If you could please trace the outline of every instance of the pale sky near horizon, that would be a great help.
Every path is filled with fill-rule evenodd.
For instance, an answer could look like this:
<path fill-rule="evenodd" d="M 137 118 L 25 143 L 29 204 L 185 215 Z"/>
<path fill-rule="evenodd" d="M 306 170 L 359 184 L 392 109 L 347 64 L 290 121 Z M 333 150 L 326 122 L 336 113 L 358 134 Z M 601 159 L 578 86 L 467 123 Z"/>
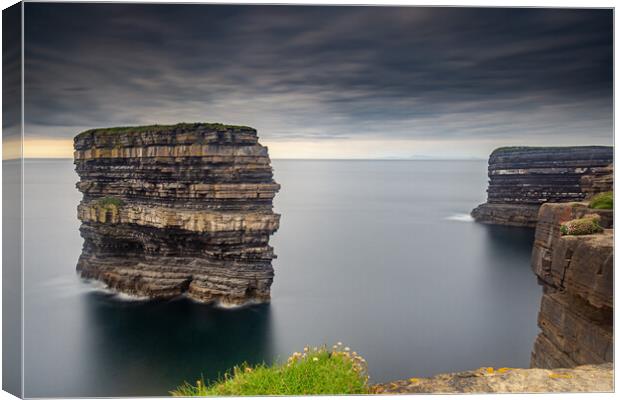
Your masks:
<path fill-rule="evenodd" d="M 72 157 L 72 138 L 81 131 L 97 127 L 194 122 L 218 122 L 253 126 L 274 158 L 486 158 L 493 148 L 506 145 L 609 145 L 613 143 L 612 75 L 612 10 L 386 7 L 335 7 L 194 5 L 25 3 L 25 157 Z"/>

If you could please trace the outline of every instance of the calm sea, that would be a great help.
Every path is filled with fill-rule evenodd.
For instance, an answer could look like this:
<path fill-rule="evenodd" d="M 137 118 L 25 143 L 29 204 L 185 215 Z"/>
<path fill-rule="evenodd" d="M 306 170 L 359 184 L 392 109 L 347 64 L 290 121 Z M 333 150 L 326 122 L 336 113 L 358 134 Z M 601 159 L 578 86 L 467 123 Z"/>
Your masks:
<path fill-rule="evenodd" d="M 471 221 L 467 213 L 486 198 L 486 163 L 481 161 L 273 161 L 276 180 L 283 186 L 275 201 L 275 210 L 282 215 L 280 230 L 271 239 L 278 257 L 274 262 L 276 274 L 272 290 L 272 304 L 235 309 L 222 309 L 185 300 L 149 302 L 116 296 L 78 278 L 74 270 L 82 245 L 75 209 L 82 195 L 74 188 L 77 178 L 71 160 L 30 160 L 25 164 L 25 396 L 33 397 L 165 395 L 185 380 L 192 382 L 199 378 L 214 379 L 237 363 L 285 360 L 289 354 L 302 348 L 341 341 L 368 359 L 371 380 L 377 382 L 487 366 L 527 367 L 536 331 L 536 316 L 541 291 L 529 266 L 533 232 L 527 229 L 484 226 Z"/>

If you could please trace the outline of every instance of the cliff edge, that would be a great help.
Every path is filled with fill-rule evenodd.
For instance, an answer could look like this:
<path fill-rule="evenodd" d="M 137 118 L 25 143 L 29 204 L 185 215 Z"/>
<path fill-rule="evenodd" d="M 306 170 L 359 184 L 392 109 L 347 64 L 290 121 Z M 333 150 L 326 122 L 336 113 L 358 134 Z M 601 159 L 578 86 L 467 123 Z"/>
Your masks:
<path fill-rule="evenodd" d="M 551 204 L 541 205 L 532 256 L 532 268 L 543 288 L 543 292 L 538 320 L 541 331 L 536 339 L 532 353 L 531 366 L 545 368 L 572 367 L 577 365 L 613 362 L 613 210 L 601 210 L 588 208 L 588 203 L 573 203 Z M 575 236 L 561 234 L 561 225 L 565 222 L 593 214 L 601 215 L 602 232 Z"/>
<path fill-rule="evenodd" d="M 76 268 L 81 276 L 102 281 L 115 291 L 153 298 L 166 298 L 187 294 L 190 298 L 205 302 L 216 301 L 228 304 L 269 301 L 273 275 L 272 260 L 275 256 L 268 239 L 279 228 L 279 215 L 272 211 L 272 201 L 280 186 L 274 181 L 267 148 L 259 144 L 256 130 L 248 127 L 217 124 L 195 123 L 186 124 L 96 129 L 80 133 L 74 140 L 74 164 L 80 179 L 76 186 L 84 196 L 78 207 L 78 217 L 82 223 L 79 230 L 85 242 Z"/>

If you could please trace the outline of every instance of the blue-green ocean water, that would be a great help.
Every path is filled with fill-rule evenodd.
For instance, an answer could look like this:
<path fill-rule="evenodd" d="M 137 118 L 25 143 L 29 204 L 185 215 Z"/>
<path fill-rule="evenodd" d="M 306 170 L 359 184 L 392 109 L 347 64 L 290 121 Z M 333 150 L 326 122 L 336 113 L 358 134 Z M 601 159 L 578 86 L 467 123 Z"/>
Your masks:
<path fill-rule="evenodd" d="M 108 396 L 165 395 L 185 380 L 192 382 L 201 376 L 213 380 L 237 363 L 285 360 L 289 354 L 308 345 L 332 344 L 340 340 L 367 358 L 372 381 L 377 382 L 489 366 L 527 367 L 536 331 L 536 316 L 541 291 L 529 266 L 533 230 L 479 225 L 468 218 L 469 211 L 486 198 L 486 163 L 482 161 L 327 161 L 273 160 L 276 180 L 283 186 L 275 201 L 275 210 L 282 215 L 280 230 L 271 238 L 277 257 L 271 303 L 232 310 L 194 303 L 185 299 L 155 302 L 137 301 L 113 295 L 77 278 L 74 268 L 82 246 L 75 210 L 81 196 L 75 188 L 76 177 L 71 160 L 30 160 L 25 163 L 25 396 Z"/>

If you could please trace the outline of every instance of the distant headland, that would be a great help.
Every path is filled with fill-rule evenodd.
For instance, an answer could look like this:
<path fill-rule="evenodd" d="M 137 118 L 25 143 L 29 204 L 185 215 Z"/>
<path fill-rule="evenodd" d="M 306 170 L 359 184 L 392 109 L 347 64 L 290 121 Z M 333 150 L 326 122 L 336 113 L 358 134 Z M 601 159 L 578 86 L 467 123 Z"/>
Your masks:
<path fill-rule="evenodd" d="M 539 147 L 516 146 L 498 148 L 491 153 L 488 163 L 489 186 L 487 192 L 487 202 L 476 207 L 471 214 L 477 222 L 503 225 L 536 227 L 539 205 L 548 202 L 582 201 L 588 193 L 588 188 L 595 177 L 609 175 L 608 168 L 613 162 L 613 147 L 607 146 Z M 600 191 L 610 190 L 611 185 L 601 188 L 596 188 Z"/>

